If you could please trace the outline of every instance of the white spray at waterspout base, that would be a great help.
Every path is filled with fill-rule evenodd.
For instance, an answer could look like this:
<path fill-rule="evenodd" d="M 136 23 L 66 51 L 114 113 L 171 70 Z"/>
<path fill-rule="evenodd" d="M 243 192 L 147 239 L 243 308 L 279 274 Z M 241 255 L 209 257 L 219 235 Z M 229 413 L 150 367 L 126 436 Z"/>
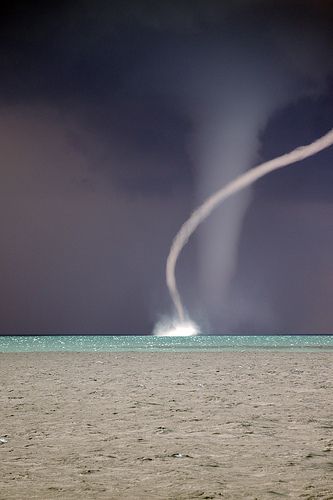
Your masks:
<path fill-rule="evenodd" d="M 194 333 L 185 333 L 185 335 L 195 335 L 199 333 L 199 329 L 194 323 L 187 321 L 184 307 L 177 286 L 175 272 L 177 261 L 180 254 L 190 237 L 201 223 L 208 217 L 217 206 L 234 194 L 249 186 L 259 179 L 273 171 L 300 161 L 313 155 L 327 148 L 333 144 L 333 128 L 328 133 L 310 144 L 305 146 L 299 147 L 288 153 L 267 162 L 261 164 L 241 175 L 231 182 L 214 193 L 201 205 L 193 212 L 189 218 L 181 227 L 174 239 L 171 246 L 166 265 L 166 280 L 168 289 L 179 319 L 169 327 L 161 328 L 161 333 L 153 333 L 156 335 L 164 335 L 171 336 L 184 335 L 183 331 L 188 332 L 193 331 Z M 188 323 L 193 324 L 194 330 L 184 328 Z"/>
<path fill-rule="evenodd" d="M 180 336 L 197 336 L 200 332 L 199 328 L 193 321 L 189 320 L 180 321 L 176 319 L 172 321 L 168 320 L 161 320 L 156 326 L 154 330 L 153 335 L 158 336 L 165 336 L 169 337 Z"/>

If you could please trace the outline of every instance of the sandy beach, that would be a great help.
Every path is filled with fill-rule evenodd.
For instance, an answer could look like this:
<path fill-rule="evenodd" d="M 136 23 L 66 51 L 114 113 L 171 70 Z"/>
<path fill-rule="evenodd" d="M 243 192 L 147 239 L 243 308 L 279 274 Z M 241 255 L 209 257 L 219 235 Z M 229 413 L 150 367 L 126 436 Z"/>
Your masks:
<path fill-rule="evenodd" d="M 333 372 L 332 353 L 318 351 L 310 353 L 268 352 L 178 353 L 12 353 L 0 355 L 1 404 L 0 415 L 0 499 L 166 499 L 273 499 L 278 498 L 333 499 Z"/>

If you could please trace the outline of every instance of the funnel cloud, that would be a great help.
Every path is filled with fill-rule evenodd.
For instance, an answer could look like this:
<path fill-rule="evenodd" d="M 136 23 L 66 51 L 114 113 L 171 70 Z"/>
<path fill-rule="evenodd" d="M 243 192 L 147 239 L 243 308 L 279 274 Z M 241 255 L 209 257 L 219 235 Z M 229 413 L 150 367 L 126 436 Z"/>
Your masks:
<path fill-rule="evenodd" d="M 257 166 L 240 176 L 230 183 L 223 187 L 211 196 L 200 206 L 195 210 L 186 222 L 182 226 L 174 239 L 167 259 L 166 272 L 166 279 L 168 288 L 179 318 L 180 322 L 184 322 L 186 318 L 185 312 L 177 286 L 175 275 L 175 269 L 179 255 L 182 250 L 191 236 L 197 228 L 212 212 L 216 207 L 231 196 L 236 194 L 243 189 L 251 185 L 256 181 L 269 173 L 310 157 L 327 148 L 333 144 L 333 129 L 319 139 L 308 145 L 300 147 L 286 154 Z"/>

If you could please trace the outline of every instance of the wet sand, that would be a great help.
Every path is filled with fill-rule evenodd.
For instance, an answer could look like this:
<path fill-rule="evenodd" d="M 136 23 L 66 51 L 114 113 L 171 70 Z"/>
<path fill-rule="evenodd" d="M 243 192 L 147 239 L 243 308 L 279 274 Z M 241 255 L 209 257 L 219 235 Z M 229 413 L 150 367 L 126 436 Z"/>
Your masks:
<path fill-rule="evenodd" d="M 23 499 L 202 499 L 274 499 L 278 498 L 333 499 L 333 355 L 327 352 L 301 353 L 268 352 L 230 353 L 40 353 L 0 354 L 1 405 L 0 412 L 0 447 L 0 500 Z"/>

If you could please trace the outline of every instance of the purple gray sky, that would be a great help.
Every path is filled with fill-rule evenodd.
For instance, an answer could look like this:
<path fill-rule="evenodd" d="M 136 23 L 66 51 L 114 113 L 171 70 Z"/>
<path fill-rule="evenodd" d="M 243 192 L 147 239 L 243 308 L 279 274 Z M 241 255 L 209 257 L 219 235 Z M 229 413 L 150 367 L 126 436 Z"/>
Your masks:
<path fill-rule="evenodd" d="M 9 2 L 0 21 L 0 229 L 0 335 L 69 333 L 150 334 L 159 318 L 174 314 L 164 278 L 165 262 L 173 236 L 196 205 L 221 185 L 252 166 L 317 138 L 333 127 L 333 9 L 330 1 L 206 0 L 150 2 L 144 1 L 96 2 Z M 266 178 L 216 211 L 189 243 L 176 267 L 179 286 L 190 316 L 200 324 L 205 333 L 333 333 L 333 311 L 330 300 L 333 294 L 333 148 L 314 157 Z"/>

